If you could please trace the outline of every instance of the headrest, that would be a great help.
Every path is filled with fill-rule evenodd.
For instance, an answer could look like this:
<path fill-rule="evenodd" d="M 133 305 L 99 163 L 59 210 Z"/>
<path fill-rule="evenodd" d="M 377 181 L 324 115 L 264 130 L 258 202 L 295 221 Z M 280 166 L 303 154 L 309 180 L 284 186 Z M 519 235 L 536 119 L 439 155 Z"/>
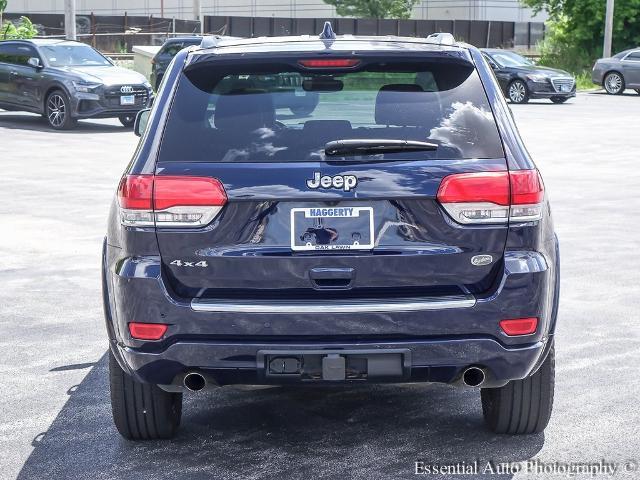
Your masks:
<path fill-rule="evenodd" d="M 215 108 L 214 120 L 215 128 L 223 130 L 230 130 L 253 131 L 263 127 L 272 127 L 275 123 L 275 110 L 271 94 L 264 92 L 266 91 L 255 89 L 236 89 L 227 94 L 221 95 L 218 97 Z"/>
<path fill-rule="evenodd" d="M 382 87 L 377 94 L 375 109 L 375 118 L 376 124 L 383 125 L 408 126 L 430 126 L 430 119 L 434 116 L 429 113 L 429 108 L 433 108 L 433 104 L 430 100 L 433 96 L 433 92 L 425 92 L 419 85 L 413 84 L 390 84 Z"/>

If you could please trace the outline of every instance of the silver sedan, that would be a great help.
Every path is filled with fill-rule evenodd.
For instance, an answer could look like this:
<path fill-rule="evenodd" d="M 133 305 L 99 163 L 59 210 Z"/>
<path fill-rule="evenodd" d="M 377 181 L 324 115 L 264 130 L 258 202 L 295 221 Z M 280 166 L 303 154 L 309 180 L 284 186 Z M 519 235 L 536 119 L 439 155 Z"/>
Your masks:
<path fill-rule="evenodd" d="M 635 89 L 640 94 L 640 48 L 625 50 L 609 58 L 598 59 L 594 65 L 592 72 L 592 80 L 595 84 L 602 85 L 607 93 L 616 95 L 621 93 L 627 88 Z"/>

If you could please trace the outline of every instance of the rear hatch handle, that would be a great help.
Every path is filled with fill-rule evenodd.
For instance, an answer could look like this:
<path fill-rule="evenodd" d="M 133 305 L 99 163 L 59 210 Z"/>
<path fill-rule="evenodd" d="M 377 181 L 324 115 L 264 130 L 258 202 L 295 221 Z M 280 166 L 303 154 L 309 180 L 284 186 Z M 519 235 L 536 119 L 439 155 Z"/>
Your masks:
<path fill-rule="evenodd" d="M 342 290 L 352 288 L 355 277 L 355 268 L 337 268 L 317 267 L 309 270 L 309 277 L 314 288 L 324 290 Z"/>

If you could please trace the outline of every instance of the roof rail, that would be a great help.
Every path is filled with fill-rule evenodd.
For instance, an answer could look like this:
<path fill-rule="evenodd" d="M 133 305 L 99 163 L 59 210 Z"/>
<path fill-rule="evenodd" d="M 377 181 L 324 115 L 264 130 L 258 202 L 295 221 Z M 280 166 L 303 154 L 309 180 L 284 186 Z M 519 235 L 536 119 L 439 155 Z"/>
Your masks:
<path fill-rule="evenodd" d="M 213 48 L 217 47 L 218 44 L 222 37 L 218 35 L 209 35 L 201 37 L 203 38 L 200 44 L 200 48 L 202 49 Z"/>
<path fill-rule="evenodd" d="M 447 33 L 441 32 L 443 33 L 435 33 L 431 34 L 426 37 L 427 42 L 430 43 L 442 45 L 454 45 L 456 42 L 454 37 L 451 33 Z"/>

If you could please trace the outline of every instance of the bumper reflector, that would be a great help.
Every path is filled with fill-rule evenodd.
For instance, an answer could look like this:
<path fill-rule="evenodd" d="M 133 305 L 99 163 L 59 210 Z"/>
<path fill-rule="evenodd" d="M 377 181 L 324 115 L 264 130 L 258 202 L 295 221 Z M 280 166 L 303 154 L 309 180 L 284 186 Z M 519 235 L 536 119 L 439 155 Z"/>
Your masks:
<path fill-rule="evenodd" d="M 143 323 L 133 322 L 128 324 L 130 334 L 134 339 L 145 340 L 160 340 L 166 332 L 168 327 L 166 324 L 150 323 Z"/>
<path fill-rule="evenodd" d="M 510 319 L 502 320 L 499 323 L 501 328 L 506 335 L 511 336 L 527 335 L 535 333 L 537 328 L 538 318 L 533 317 L 531 318 Z"/>

